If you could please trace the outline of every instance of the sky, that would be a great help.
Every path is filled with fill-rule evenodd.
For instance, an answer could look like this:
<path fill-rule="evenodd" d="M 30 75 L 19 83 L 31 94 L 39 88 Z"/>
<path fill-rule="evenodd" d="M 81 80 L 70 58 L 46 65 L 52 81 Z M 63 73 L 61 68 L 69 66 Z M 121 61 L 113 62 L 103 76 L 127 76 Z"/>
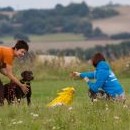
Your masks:
<path fill-rule="evenodd" d="M 119 3 L 117 4 L 130 5 L 130 0 L 0 0 L 0 8 L 6 7 L 9 6 L 13 7 L 15 10 L 30 9 L 50 9 L 55 7 L 55 5 L 59 4 L 63 4 L 61 5 L 66 6 L 71 3 L 80 3 L 84 1 L 85 2 L 90 6 L 97 7 L 95 6 L 100 6 L 108 4 L 110 2 L 115 3 L 113 4 Z"/>

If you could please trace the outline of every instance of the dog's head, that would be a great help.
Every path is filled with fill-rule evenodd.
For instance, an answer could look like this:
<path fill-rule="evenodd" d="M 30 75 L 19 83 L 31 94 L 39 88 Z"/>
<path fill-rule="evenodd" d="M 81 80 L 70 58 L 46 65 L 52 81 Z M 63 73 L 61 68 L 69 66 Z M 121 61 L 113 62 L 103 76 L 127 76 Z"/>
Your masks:
<path fill-rule="evenodd" d="M 31 71 L 23 71 L 21 74 L 22 77 L 24 81 L 30 81 L 34 79 L 33 74 L 33 72 Z"/>
<path fill-rule="evenodd" d="M 88 95 L 92 101 L 93 103 L 93 100 L 97 98 L 97 94 L 93 91 L 90 89 L 88 89 Z"/>
<path fill-rule="evenodd" d="M 99 90 L 97 93 L 93 92 L 90 88 L 88 91 L 88 95 L 90 98 L 92 102 L 97 101 L 97 99 L 101 99 L 110 100 L 111 98 L 112 97 L 108 94 L 104 92 L 106 91 L 102 90 Z"/>

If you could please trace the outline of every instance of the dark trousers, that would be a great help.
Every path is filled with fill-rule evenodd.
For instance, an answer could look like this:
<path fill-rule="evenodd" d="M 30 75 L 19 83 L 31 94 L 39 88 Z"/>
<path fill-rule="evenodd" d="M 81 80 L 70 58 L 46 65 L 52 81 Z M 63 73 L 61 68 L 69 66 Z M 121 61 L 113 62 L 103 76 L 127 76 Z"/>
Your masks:
<path fill-rule="evenodd" d="M 0 106 L 4 105 L 4 87 L 2 82 L 1 81 L 0 79 Z"/>

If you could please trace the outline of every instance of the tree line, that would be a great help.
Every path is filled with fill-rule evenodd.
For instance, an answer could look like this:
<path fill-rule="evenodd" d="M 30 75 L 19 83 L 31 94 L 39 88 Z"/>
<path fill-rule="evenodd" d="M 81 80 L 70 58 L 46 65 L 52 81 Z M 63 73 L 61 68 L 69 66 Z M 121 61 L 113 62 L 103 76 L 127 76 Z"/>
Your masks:
<path fill-rule="evenodd" d="M 88 60 L 92 57 L 94 53 L 99 52 L 103 53 L 108 59 L 113 60 L 117 59 L 123 56 L 129 56 L 130 54 L 130 41 L 126 41 L 128 42 L 123 42 L 117 45 L 112 44 L 110 45 L 103 46 L 99 45 L 94 47 L 95 48 L 88 48 L 84 49 L 80 48 L 72 49 L 63 49 L 65 50 L 52 49 L 48 50 L 48 52 L 47 53 L 52 55 L 65 56 L 75 56 L 82 60 Z"/>
<path fill-rule="evenodd" d="M 99 28 L 93 29 L 93 27 L 91 21 L 93 19 L 99 19 L 109 17 L 110 17 L 120 14 L 112 8 L 108 8 L 107 6 L 103 8 L 91 8 L 84 2 L 78 4 L 72 3 L 67 6 L 64 6 L 60 4 L 57 4 L 54 9 L 32 9 L 19 11 L 15 11 L 10 7 L 4 8 L 0 8 L 0 36 L 7 35 L 16 35 L 17 33 L 22 34 L 28 35 L 33 34 L 40 35 L 52 33 L 57 33 L 61 32 L 68 33 L 81 33 L 87 38 L 97 37 L 106 36 Z M 15 12 L 12 17 L 3 13 L 1 13 L 5 11 L 11 12 Z"/>

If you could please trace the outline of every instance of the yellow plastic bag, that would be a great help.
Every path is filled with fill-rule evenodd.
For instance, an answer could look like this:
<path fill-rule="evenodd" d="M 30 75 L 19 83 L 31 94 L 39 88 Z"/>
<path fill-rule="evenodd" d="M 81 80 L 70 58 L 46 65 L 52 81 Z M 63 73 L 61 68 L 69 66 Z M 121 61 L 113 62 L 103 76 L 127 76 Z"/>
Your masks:
<path fill-rule="evenodd" d="M 70 105 L 72 103 L 74 94 L 75 93 L 75 89 L 72 87 L 67 87 L 63 89 L 62 90 L 62 91 L 57 94 L 57 97 L 48 104 L 47 105 L 48 107 L 52 107 L 66 105 Z"/>

